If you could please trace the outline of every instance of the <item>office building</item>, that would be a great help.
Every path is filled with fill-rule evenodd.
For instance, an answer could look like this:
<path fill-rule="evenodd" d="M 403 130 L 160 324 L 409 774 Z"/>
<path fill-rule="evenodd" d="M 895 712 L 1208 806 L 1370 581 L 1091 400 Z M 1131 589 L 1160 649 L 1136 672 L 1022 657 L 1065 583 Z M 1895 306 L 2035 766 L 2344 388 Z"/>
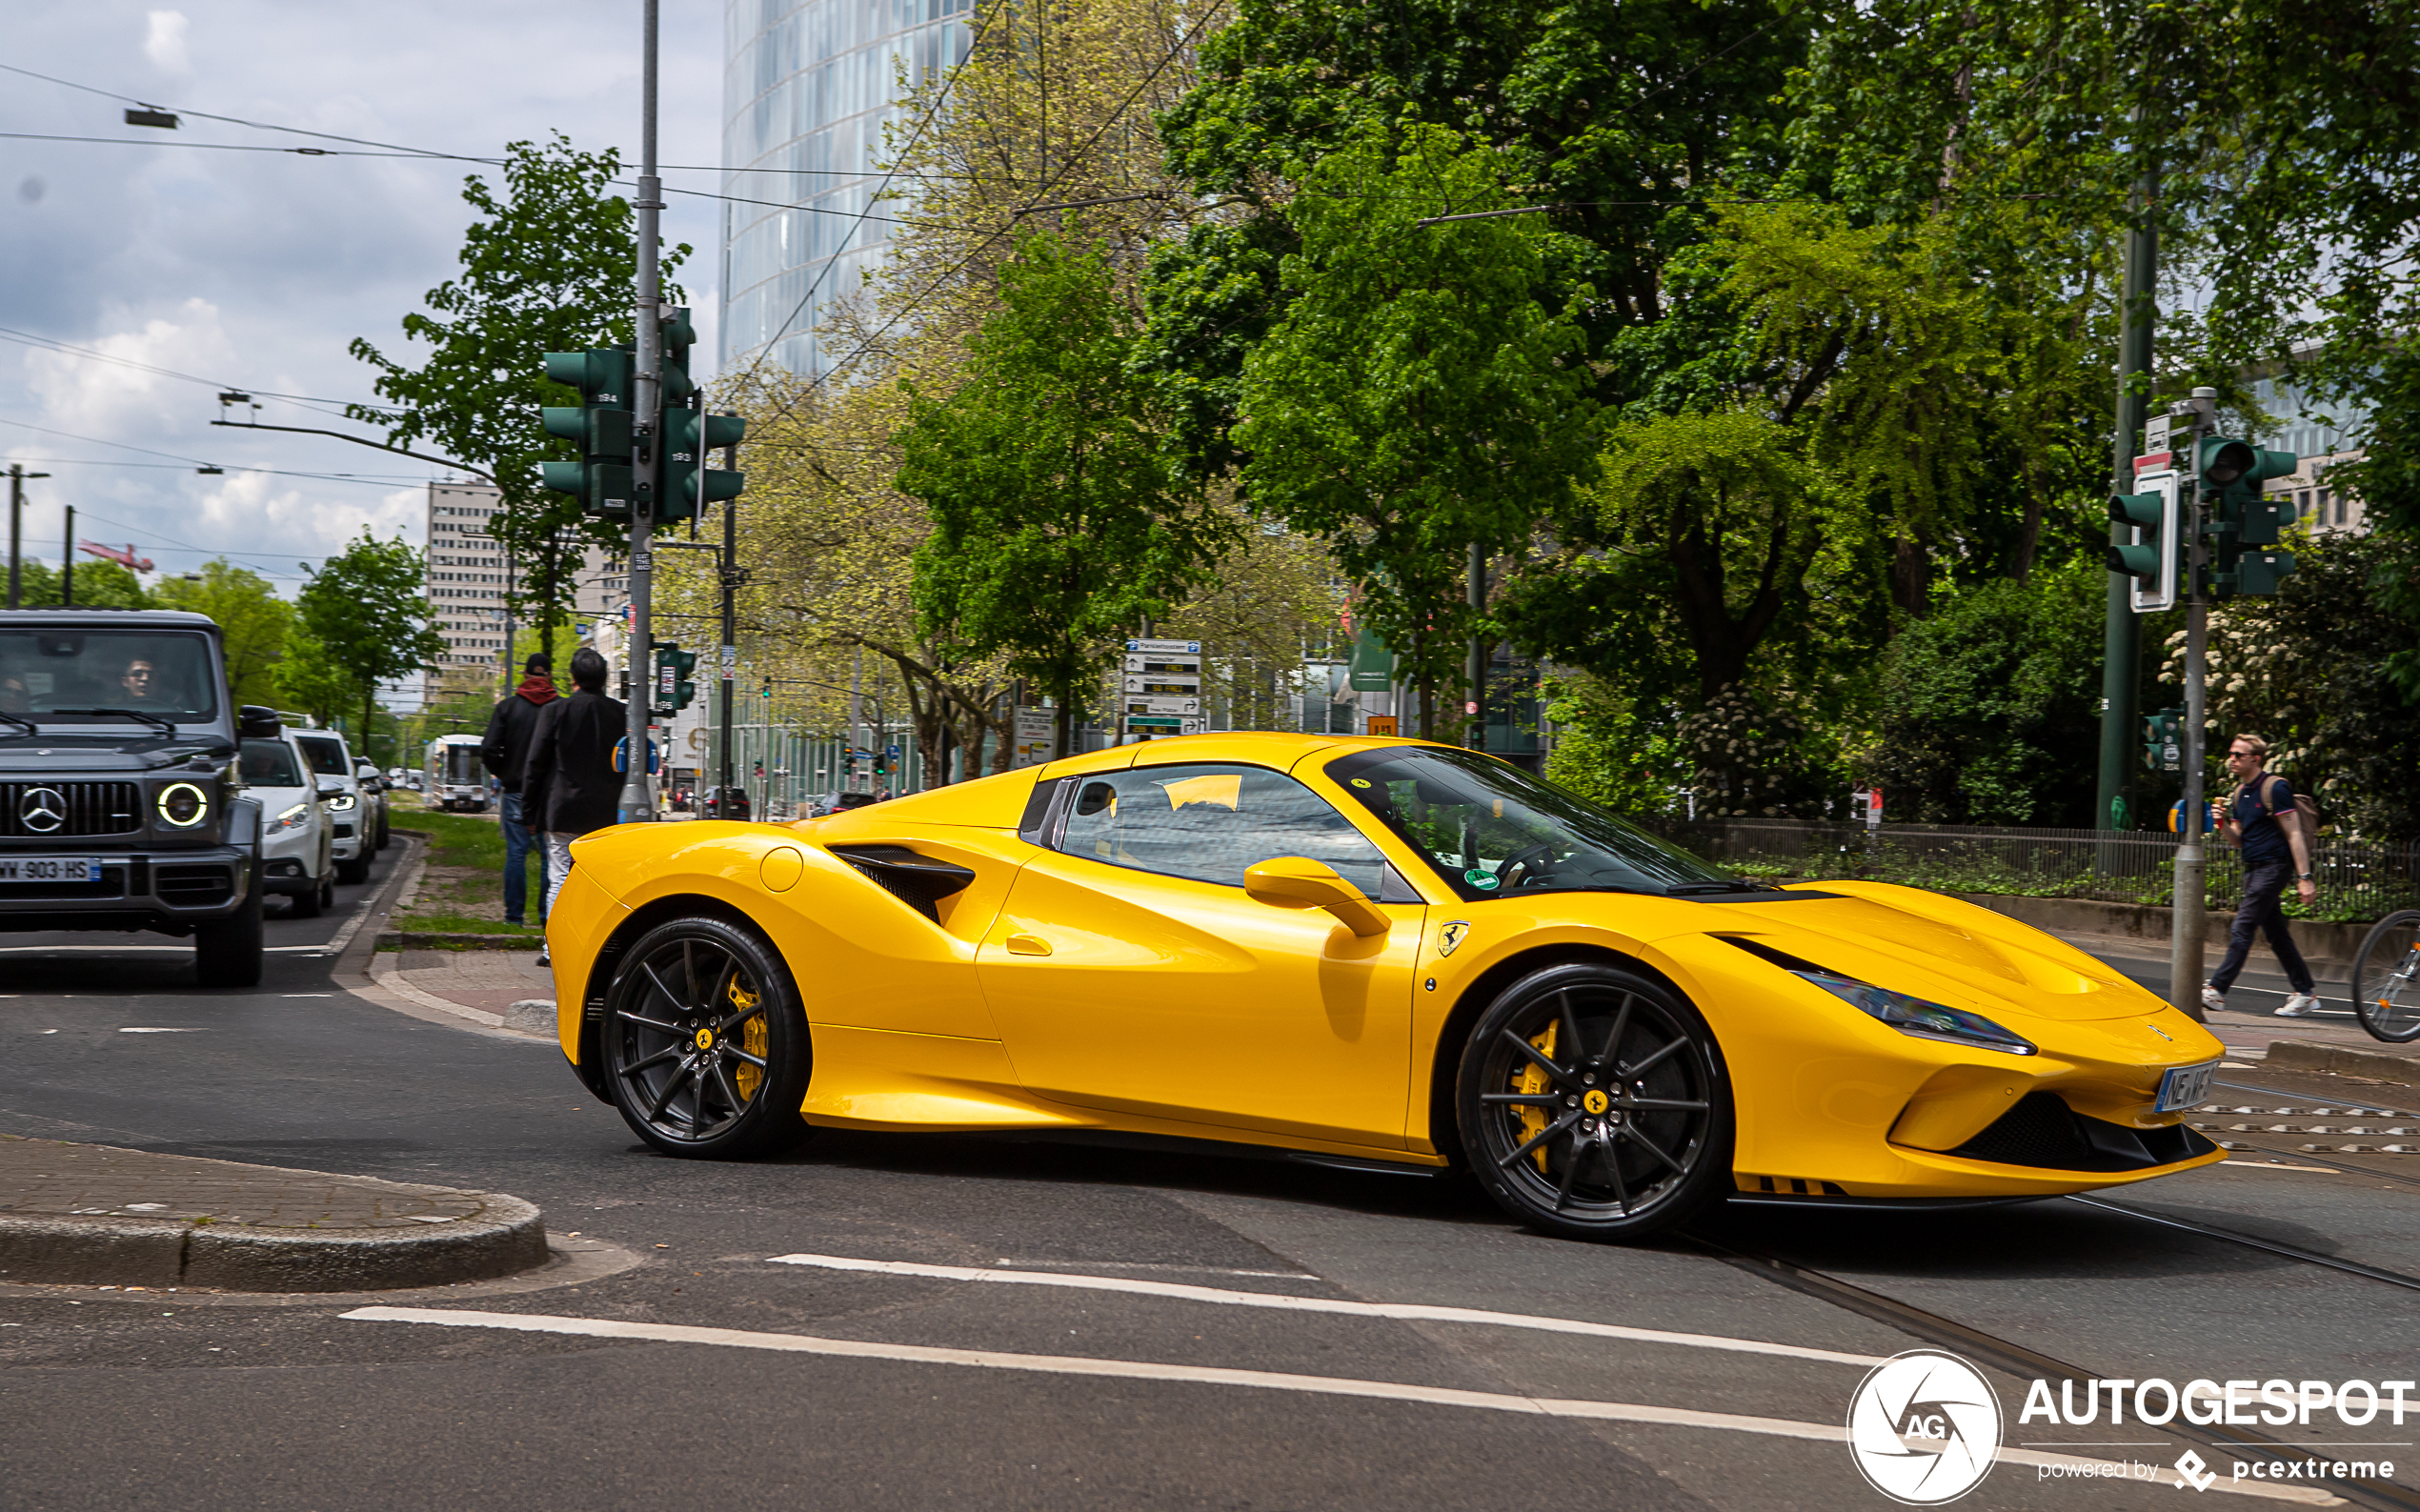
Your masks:
<path fill-rule="evenodd" d="M 509 565 L 500 544 L 487 534 L 487 521 L 502 508 L 499 491 L 486 484 L 447 481 L 429 484 L 427 528 L 427 593 L 431 626 L 444 638 L 447 648 L 436 666 L 424 675 L 424 697 L 431 705 L 475 690 L 496 694 L 499 670 L 510 650 L 506 640 Z"/>
<path fill-rule="evenodd" d="M 900 68 L 914 85 L 958 63 L 969 43 L 972 0 L 734 0 L 725 10 L 724 193 L 735 197 L 724 205 L 719 367 L 726 373 L 764 356 L 769 365 L 798 374 L 815 374 L 846 353 L 823 352 L 816 332 L 832 301 L 860 288 L 884 252 L 888 224 L 879 214 L 858 219 L 881 181 L 874 163 L 884 152 L 882 125 L 895 118 Z"/>

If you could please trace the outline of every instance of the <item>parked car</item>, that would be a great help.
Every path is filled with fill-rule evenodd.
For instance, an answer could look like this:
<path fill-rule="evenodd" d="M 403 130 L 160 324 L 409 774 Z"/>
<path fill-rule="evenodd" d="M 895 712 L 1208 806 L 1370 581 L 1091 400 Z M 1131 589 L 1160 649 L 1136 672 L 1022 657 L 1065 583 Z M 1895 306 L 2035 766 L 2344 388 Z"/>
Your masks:
<path fill-rule="evenodd" d="M 279 734 L 273 710 L 229 705 L 219 627 L 202 615 L 163 611 L 30 609 L 0 611 L 0 931 L 146 930 L 192 939 L 202 986 L 243 987 L 256 985 L 261 972 L 260 806 L 240 789 L 235 760 L 239 737 Z"/>
<path fill-rule="evenodd" d="M 356 768 L 342 734 L 327 730 L 292 731 L 294 740 L 315 775 L 334 784 L 327 798 L 338 880 L 349 886 L 366 881 L 373 850 L 374 825 Z"/>
<path fill-rule="evenodd" d="M 392 785 L 372 762 L 364 760 L 356 763 L 355 771 L 370 813 L 363 821 L 373 851 L 383 851 L 391 842 L 388 793 Z"/>
<path fill-rule="evenodd" d="M 751 818 L 751 802 L 746 789 L 738 787 L 724 788 L 716 786 L 705 789 L 698 804 L 700 817 L 744 820 Z"/>
<path fill-rule="evenodd" d="M 333 820 L 327 801 L 341 787 L 312 771 L 309 757 L 294 733 L 282 731 L 274 736 L 244 739 L 238 761 L 238 773 L 248 795 L 259 802 L 263 816 L 261 853 L 264 893 L 290 897 L 292 917 L 316 917 L 333 903 L 337 866 Z"/>

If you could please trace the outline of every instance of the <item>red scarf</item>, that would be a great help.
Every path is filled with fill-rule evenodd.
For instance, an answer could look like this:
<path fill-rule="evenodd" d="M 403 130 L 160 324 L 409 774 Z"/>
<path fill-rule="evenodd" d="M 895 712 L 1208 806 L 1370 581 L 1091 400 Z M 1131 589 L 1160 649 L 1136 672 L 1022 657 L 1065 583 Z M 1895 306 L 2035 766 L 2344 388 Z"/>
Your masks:
<path fill-rule="evenodd" d="M 525 675 L 515 691 L 518 696 L 541 707 L 559 696 L 549 676 L 538 673 L 532 673 Z"/>

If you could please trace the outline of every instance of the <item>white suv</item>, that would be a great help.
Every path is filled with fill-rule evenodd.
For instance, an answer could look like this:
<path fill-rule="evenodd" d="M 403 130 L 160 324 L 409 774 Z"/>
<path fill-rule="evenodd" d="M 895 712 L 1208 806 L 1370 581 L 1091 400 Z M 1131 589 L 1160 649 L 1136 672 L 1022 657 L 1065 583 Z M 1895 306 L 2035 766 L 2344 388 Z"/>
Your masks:
<path fill-rule="evenodd" d="M 341 791 L 330 791 L 327 805 L 332 825 L 336 881 L 353 886 L 367 880 L 374 846 L 374 823 L 344 737 L 332 730 L 292 731 L 292 737 L 322 780 L 323 791 L 341 786 Z"/>
<path fill-rule="evenodd" d="M 272 736 L 242 739 L 237 771 L 247 796 L 261 804 L 262 891 L 267 894 L 288 896 L 292 900 L 292 917 L 317 917 L 333 900 L 334 869 L 326 780 L 310 772 L 292 731 Z"/>

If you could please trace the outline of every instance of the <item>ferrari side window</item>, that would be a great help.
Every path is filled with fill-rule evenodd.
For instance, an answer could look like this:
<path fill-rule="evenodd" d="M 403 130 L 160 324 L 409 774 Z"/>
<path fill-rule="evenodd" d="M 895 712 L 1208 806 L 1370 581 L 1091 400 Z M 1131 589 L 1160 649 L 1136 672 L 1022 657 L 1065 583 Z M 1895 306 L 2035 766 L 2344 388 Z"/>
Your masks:
<path fill-rule="evenodd" d="M 1067 854 L 1154 873 L 1240 887 L 1247 867 L 1279 857 L 1304 857 L 1326 863 L 1370 897 L 1379 897 L 1385 863 L 1379 850 L 1340 813 L 1303 785 L 1281 773 L 1252 766 L 1200 764 L 1137 768 L 1083 779 L 1068 812 L 1058 847 Z"/>

